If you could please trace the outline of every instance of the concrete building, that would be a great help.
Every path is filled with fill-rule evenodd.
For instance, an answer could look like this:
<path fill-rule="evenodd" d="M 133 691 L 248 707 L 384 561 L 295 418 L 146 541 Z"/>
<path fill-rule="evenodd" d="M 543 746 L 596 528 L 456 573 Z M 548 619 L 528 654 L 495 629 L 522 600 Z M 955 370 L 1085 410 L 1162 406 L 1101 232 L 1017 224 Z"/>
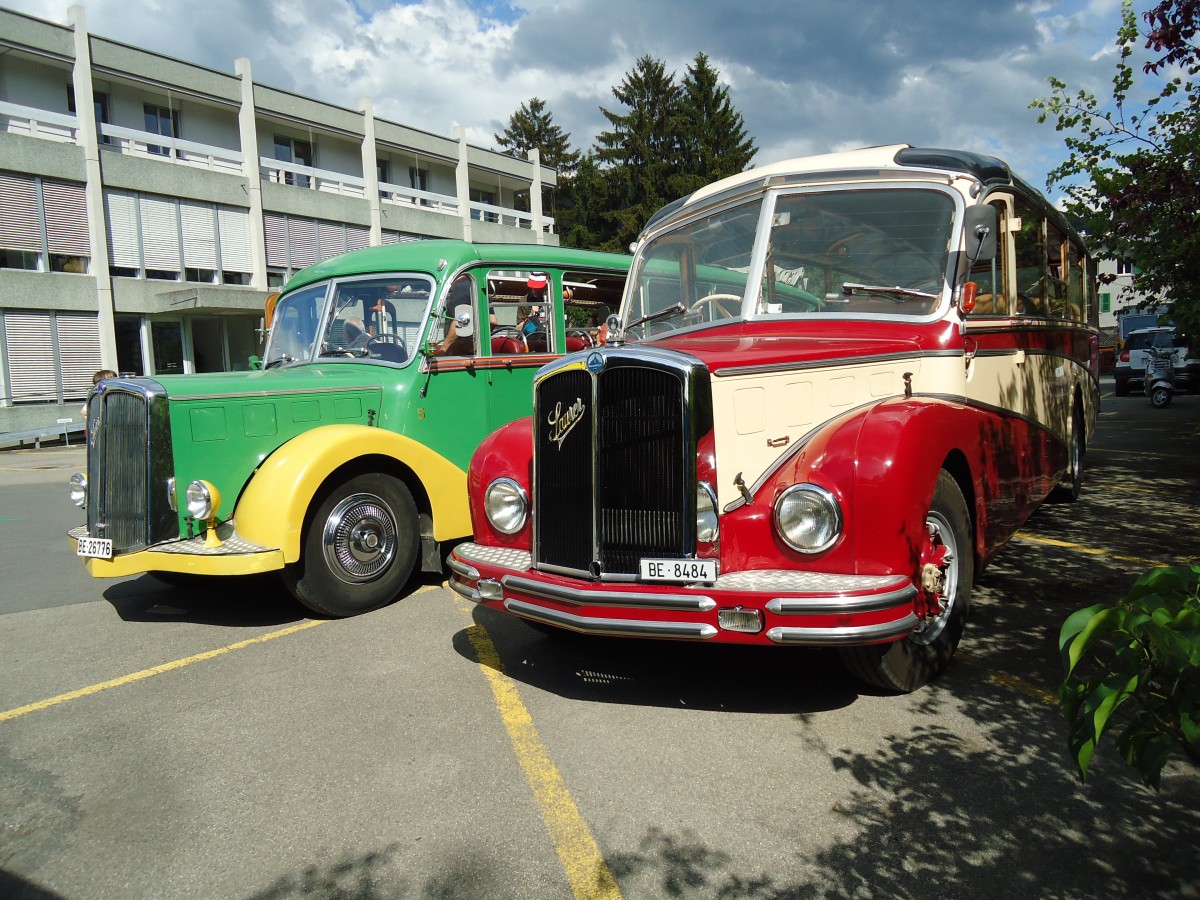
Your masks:
<path fill-rule="evenodd" d="M 428 237 L 453 237 L 480 241 L 558 243 L 552 220 L 542 215 L 542 190 L 557 183 L 554 170 L 541 166 L 535 150 L 528 161 L 467 145 L 461 130 L 446 138 L 377 118 L 368 97 L 352 110 L 254 83 L 250 59 L 236 59 L 232 75 L 88 33 L 84 7 L 71 6 L 64 26 L 0 8 L 0 442 L 22 434 L 82 428 L 80 407 L 97 368 L 147 375 L 244 369 L 259 346 L 265 296 L 300 268 L 349 249 Z"/>

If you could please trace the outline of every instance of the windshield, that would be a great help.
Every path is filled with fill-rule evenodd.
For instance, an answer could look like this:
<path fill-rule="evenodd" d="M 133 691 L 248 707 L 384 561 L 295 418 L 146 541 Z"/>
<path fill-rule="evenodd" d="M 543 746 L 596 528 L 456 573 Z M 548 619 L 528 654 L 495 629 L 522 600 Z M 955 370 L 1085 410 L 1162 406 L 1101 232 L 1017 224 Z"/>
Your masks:
<path fill-rule="evenodd" d="M 862 189 L 784 195 L 776 203 L 758 312 L 769 313 L 813 312 L 927 315 L 938 307 L 945 281 L 955 213 L 954 200 L 944 192 L 919 189 Z"/>
<path fill-rule="evenodd" d="M 761 281 L 754 286 L 750 315 L 820 314 L 874 314 L 927 315 L 937 310 L 945 285 L 949 251 L 953 245 L 955 202 L 947 192 L 925 189 L 901 188 L 861 188 L 784 194 L 777 198 L 771 217 Z M 631 308 L 626 312 L 632 339 L 644 338 L 680 327 L 741 316 L 760 219 L 761 199 L 689 222 L 650 241 L 641 252 Z"/>
<path fill-rule="evenodd" d="M 403 364 L 410 361 L 419 345 L 433 282 L 425 275 L 381 275 L 335 282 L 332 303 L 325 304 L 330 285 L 323 284 L 289 294 L 280 300 L 276 308 L 266 355 L 266 366 L 311 360 L 318 357 L 368 359 Z"/>

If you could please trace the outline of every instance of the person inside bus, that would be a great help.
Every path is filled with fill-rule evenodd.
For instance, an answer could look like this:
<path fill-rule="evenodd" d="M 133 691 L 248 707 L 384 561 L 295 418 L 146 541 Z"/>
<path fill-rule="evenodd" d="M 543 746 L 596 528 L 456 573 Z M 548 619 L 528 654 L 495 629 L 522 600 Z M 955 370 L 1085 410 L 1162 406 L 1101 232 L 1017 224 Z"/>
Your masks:
<path fill-rule="evenodd" d="M 527 279 L 528 292 L 525 299 L 525 304 L 520 311 L 521 320 L 519 328 L 531 352 L 546 352 L 548 348 L 546 325 L 548 278 L 544 272 L 532 272 Z"/>
<path fill-rule="evenodd" d="M 355 317 L 346 318 L 343 327 L 345 349 L 356 351 L 365 349 L 370 341 L 371 337 L 362 319 Z"/>

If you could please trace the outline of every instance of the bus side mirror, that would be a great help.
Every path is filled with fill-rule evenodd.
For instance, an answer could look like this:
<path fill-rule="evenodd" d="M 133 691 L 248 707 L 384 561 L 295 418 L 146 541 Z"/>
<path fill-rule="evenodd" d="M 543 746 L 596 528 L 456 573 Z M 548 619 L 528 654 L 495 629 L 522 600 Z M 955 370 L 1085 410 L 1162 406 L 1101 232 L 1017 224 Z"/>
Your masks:
<path fill-rule="evenodd" d="M 995 259 L 998 242 L 998 216 L 996 208 L 989 205 L 967 207 L 965 215 L 965 250 L 972 263 Z"/>

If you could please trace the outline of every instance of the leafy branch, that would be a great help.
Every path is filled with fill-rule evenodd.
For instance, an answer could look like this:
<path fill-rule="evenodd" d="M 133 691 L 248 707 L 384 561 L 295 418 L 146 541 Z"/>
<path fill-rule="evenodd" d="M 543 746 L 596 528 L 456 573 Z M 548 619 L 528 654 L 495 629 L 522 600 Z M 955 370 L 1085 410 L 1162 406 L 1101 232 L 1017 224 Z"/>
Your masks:
<path fill-rule="evenodd" d="M 1118 710 L 1125 709 L 1124 725 L 1116 739 L 1118 750 L 1127 763 L 1138 771 L 1144 783 L 1158 790 L 1163 766 L 1176 755 L 1200 764 L 1200 566 L 1159 567 L 1144 574 L 1116 605 L 1099 604 L 1072 614 L 1062 626 L 1059 643 L 1066 676 L 1060 690 L 1060 705 L 1068 725 L 1068 744 L 1084 781 L 1095 750 Z"/>

